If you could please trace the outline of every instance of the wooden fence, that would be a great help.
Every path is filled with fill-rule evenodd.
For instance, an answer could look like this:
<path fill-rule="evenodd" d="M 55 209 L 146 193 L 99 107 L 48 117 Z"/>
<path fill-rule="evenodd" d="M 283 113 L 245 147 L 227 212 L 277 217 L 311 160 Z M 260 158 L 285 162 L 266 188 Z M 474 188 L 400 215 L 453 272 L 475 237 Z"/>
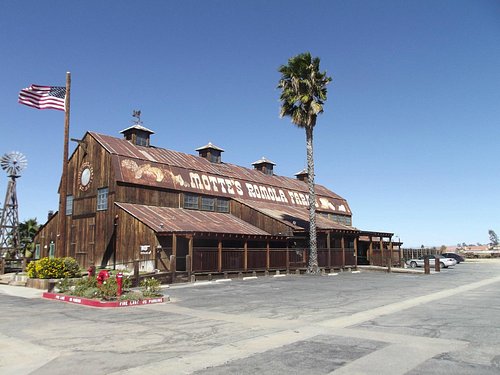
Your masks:
<path fill-rule="evenodd" d="M 440 249 L 432 248 L 402 248 L 402 257 L 404 261 L 405 261 L 409 259 L 417 258 L 428 255 L 436 255 L 441 254 L 441 250 Z"/>
<path fill-rule="evenodd" d="M 286 270 L 303 269 L 307 267 L 308 261 L 308 249 L 271 248 L 268 250 L 264 248 L 248 248 L 245 252 L 245 248 L 223 248 L 220 254 L 218 248 L 212 247 L 193 247 L 192 272 L 209 272 L 242 271 Z M 356 261 L 353 248 L 347 248 L 343 249 L 339 248 L 331 249 L 320 248 L 318 251 L 318 263 L 321 268 L 332 268 L 355 267 Z M 219 255 L 221 264 L 219 265 Z"/>

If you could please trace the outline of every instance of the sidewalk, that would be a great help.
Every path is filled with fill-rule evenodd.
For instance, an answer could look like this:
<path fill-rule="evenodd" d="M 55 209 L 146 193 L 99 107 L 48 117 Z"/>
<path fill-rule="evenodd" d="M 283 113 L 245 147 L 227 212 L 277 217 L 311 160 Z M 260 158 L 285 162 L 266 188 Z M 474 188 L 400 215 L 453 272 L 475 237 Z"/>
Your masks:
<path fill-rule="evenodd" d="M 40 298 L 45 291 L 46 290 L 35 289 L 22 286 L 16 286 L 0 284 L 0 293 L 24 298 Z"/>
<path fill-rule="evenodd" d="M 424 274 L 424 268 L 408 268 L 392 267 L 391 270 L 392 273 L 398 273 L 419 274 Z M 367 265 L 358 265 L 357 268 L 362 271 L 377 271 L 388 272 L 388 267 L 377 266 Z M 431 273 L 435 273 L 436 272 L 432 269 L 431 268 Z"/>

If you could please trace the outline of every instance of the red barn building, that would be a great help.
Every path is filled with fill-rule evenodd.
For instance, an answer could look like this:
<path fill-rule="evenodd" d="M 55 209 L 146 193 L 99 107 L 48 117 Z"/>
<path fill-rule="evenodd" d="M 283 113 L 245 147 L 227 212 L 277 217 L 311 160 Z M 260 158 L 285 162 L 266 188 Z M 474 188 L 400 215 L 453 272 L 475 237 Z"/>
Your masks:
<path fill-rule="evenodd" d="M 68 161 L 66 212 L 56 212 L 42 227 L 35 239 L 35 257 L 52 256 L 70 256 L 76 258 L 81 266 L 114 267 L 131 267 L 134 261 L 139 260 L 142 269 L 175 272 L 205 273 L 303 269 L 307 266 L 308 226 L 308 197 L 307 172 L 301 171 L 293 178 L 278 176 L 273 171 L 274 163 L 264 158 L 253 163 L 253 169 L 222 162 L 222 149 L 210 143 L 197 149 L 197 156 L 152 146 L 150 140 L 153 132 L 138 123 L 124 130 L 122 139 L 91 132 L 85 134 Z M 358 253 L 363 260 L 379 258 L 383 262 L 384 253 L 379 250 L 392 248 L 391 233 L 363 232 L 352 226 L 352 213 L 346 200 L 323 186 L 316 185 L 317 203 L 318 258 L 320 267 L 330 269 L 356 266 Z M 57 239 L 63 229 L 65 242 L 59 245 Z M 399 257 L 396 252 L 392 260 L 397 263 Z M 66 215 L 61 221 L 59 215 Z"/>

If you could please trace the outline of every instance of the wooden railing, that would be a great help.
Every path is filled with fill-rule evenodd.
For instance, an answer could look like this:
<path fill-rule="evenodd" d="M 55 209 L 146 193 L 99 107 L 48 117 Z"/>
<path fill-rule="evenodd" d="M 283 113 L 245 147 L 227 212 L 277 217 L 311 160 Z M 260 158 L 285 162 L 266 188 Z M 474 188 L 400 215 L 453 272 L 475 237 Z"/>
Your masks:
<path fill-rule="evenodd" d="M 264 248 L 248 248 L 246 252 L 244 248 L 223 248 L 219 256 L 219 249 L 215 247 L 193 247 L 192 272 L 213 272 L 236 271 L 288 270 L 303 269 L 307 267 L 308 257 L 308 249 L 271 248 L 268 250 Z M 353 248 L 332 248 L 330 249 L 322 248 L 318 250 L 318 263 L 320 268 L 335 268 L 352 267 L 356 266 L 356 261 Z"/>

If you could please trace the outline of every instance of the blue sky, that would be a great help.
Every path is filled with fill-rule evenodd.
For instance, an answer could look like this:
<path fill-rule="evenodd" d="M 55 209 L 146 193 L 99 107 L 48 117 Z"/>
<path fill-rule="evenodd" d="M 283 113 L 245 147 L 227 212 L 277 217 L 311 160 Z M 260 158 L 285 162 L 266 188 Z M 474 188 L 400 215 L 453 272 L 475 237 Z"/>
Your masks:
<path fill-rule="evenodd" d="M 223 161 L 251 167 L 251 163 L 263 156 L 276 162 L 276 174 L 291 176 L 305 167 L 305 132 L 279 116 L 278 67 L 294 55 L 306 51 L 321 58 L 321 68 L 333 77 L 325 110 L 315 129 L 315 154 L 316 180 L 347 199 L 353 212 L 353 224 L 360 229 L 394 232 L 409 246 L 488 242 L 488 228 L 500 232 L 500 2 L 483 0 L 345 1 L 84 1 L 3 1 L 0 6 L 0 44 L 1 48 L 0 91 L 1 130 L 0 155 L 13 150 L 24 153 L 30 164 L 18 182 L 19 220 L 35 217 L 43 223 L 48 210 L 57 210 L 57 187 L 62 167 L 64 112 L 33 109 L 16 103 L 19 90 L 33 83 L 64 86 L 66 70 L 72 72 L 71 137 L 80 139 L 87 130 L 119 136 L 119 131 L 131 125 L 132 109 L 141 109 L 144 125 L 154 130 L 154 145 L 193 154 L 195 149 L 209 141 L 225 149 Z M 0 198 L 5 196 L 7 175 L 0 176 Z"/>

